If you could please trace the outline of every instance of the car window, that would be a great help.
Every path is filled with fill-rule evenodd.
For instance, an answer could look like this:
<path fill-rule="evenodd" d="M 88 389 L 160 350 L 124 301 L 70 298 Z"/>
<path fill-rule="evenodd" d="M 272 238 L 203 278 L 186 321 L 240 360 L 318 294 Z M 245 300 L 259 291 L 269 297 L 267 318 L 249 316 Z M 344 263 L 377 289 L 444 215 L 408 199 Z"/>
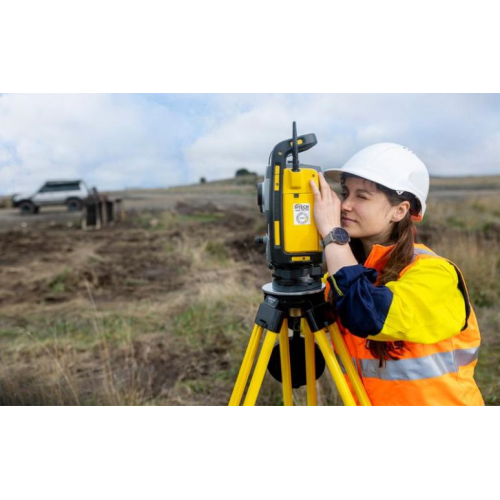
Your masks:
<path fill-rule="evenodd" d="M 39 191 L 40 193 L 51 192 L 57 191 L 57 186 L 43 186 Z"/>
<path fill-rule="evenodd" d="M 53 192 L 70 191 L 79 190 L 79 183 L 67 183 L 65 184 L 61 184 L 47 185 L 41 188 L 40 192 Z"/>

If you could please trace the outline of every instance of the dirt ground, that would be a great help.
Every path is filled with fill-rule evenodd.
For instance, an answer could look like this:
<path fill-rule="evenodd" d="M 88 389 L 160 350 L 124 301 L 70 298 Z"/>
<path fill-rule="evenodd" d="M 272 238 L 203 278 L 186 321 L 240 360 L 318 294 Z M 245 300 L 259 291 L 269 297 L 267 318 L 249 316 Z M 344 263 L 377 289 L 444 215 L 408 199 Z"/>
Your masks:
<path fill-rule="evenodd" d="M 196 193 L 192 196 L 178 195 L 168 199 L 152 197 L 131 200 L 126 205 L 127 214 L 124 222 L 96 231 L 82 231 L 78 215 L 55 209 L 42 210 L 40 216 L 22 216 L 11 210 L 4 210 L 0 220 L 0 342 L 9 347 L 0 353 L 3 370 L 0 374 L 0 403 L 13 404 L 117 404 L 227 404 L 227 385 L 218 392 L 216 383 L 210 394 L 200 395 L 187 384 L 172 393 L 172 388 L 184 380 L 191 381 L 228 369 L 230 352 L 235 346 L 223 338 L 209 345 L 201 337 L 196 341 L 179 341 L 176 332 L 184 326 L 175 319 L 188 316 L 199 295 L 216 283 L 216 290 L 231 286 L 236 272 L 246 276 L 246 285 L 257 294 L 270 276 L 265 264 L 264 249 L 253 244 L 260 216 L 253 197 L 238 194 L 217 196 L 217 202 Z M 89 345 L 82 346 L 70 340 L 72 332 L 77 337 L 88 331 L 93 340 L 82 340 Z M 242 311 L 241 329 L 247 331 L 251 326 L 251 314 Z M 249 217 L 246 207 L 255 206 Z"/>
<path fill-rule="evenodd" d="M 21 215 L 17 209 L 0 209 L 0 270 L 2 281 L 0 292 L 0 308 L 22 302 L 26 305 L 69 301 L 83 291 L 87 282 L 98 290 L 101 299 L 110 301 L 125 298 L 142 298 L 177 289 L 181 286 L 180 270 L 186 263 L 179 254 L 167 256 L 165 246 L 174 246 L 185 238 L 184 230 L 196 226 L 197 237 L 213 236 L 215 223 L 220 234 L 234 234 L 238 229 L 246 234 L 240 239 L 234 237 L 229 250 L 236 255 L 248 244 L 253 245 L 253 227 L 258 216 L 256 199 L 251 188 L 243 186 L 235 193 L 227 193 L 223 188 L 210 193 L 200 185 L 186 192 L 181 189 L 127 191 L 110 193 L 110 197 L 123 199 L 127 215 L 125 222 L 97 231 L 82 231 L 80 212 L 67 212 L 64 207 L 43 207 L 38 215 Z M 65 294 L 53 293 L 58 284 L 49 280 L 64 267 L 71 270 L 71 277 L 64 280 Z M 170 220 L 168 229 L 158 218 L 166 211 L 179 216 L 179 221 Z"/>
<path fill-rule="evenodd" d="M 261 287 L 271 279 L 263 247 L 254 245 L 254 237 L 265 233 L 264 220 L 257 207 L 254 186 L 219 185 L 175 189 L 112 193 L 125 200 L 127 215 L 124 222 L 95 231 L 82 231 L 78 214 L 59 209 L 43 209 L 38 216 L 21 216 L 16 210 L 0 209 L 0 404 L 226 404 L 239 367 L 257 308 L 262 298 Z M 478 275 L 482 284 L 488 276 L 493 278 L 489 295 L 478 295 L 484 306 L 481 311 L 485 337 L 491 346 L 484 377 L 491 393 L 490 402 L 494 404 L 500 396 L 498 381 L 498 323 L 495 269 L 484 269 L 484 278 L 472 267 L 468 276 Z M 484 200 L 471 201 L 466 213 L 477 213 L 481 221 L 488 215 L 496 220 L 499 207 L 496 201 L 488 205 Z M 262 404 L 280 404 L 280 389 L 271 383 L 262 393 Z M 338 398 L 330 386 L 324 385 L 319 388 L 325 404 L 334 404 Z M 421 234 L 432 243 L 441 233 L 431 226 L 422 226 Z M 449 211 L 456 218 L 455 202 L 450 200 Z M 462 253 L 467 255 L 472 247 L 470 237 Z M 486 262 L 489 253 L 483 254 L 473 262 Z M 442 198 L 455 198 L 455 193 L 443 192 Z M 446 204 L 440 203 L 441 213 L 447 216 Z"/>

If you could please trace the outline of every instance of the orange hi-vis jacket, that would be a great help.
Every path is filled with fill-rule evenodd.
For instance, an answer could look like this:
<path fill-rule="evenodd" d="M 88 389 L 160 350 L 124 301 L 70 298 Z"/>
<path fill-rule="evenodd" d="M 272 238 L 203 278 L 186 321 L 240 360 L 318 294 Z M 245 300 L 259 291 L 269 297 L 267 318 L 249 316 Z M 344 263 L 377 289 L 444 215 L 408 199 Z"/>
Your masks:
<path fill-rule="evenodd" d="M 333 276 L 325 275 L 327 299 L 331 289 L 337 311 L 337 321 L 347 347 L 373 405 L 484 405 L 483 399 L 473 377 L 480 343 L 480 334 L 475 314 L 470 304 L 466 287 L 461 273 L 454 264 L 437 255 L 424 245 L 416 244 L 414 259 L 400 274 L 398 280 L 389 282 L 383 286 L 378 286 L 377 281 L 386 263 L 393 246 L 374 245 L 372 251 L 363 265 L 344 267 Z M 395 360 L 389 359 L 381 366 L 379 360 L 374 358 L 367 347 L 367 340 L 392 342 L 404 341 L 406 348 L 397 351 Z"/>

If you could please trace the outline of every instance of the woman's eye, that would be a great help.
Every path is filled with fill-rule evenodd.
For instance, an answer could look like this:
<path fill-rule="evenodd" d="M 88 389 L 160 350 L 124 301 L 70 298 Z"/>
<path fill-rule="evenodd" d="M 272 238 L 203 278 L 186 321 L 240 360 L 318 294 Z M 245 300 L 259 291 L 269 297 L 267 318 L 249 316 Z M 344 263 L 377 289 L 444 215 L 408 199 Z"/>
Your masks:
<path fill-rule="evenodd" d="M 343 192 L 342 192 L 340 196 L 341 196 L 342 199 L 346 199 L 347 197 L 347 193 Z"/>
<path fill-rule="evenodd" d="M 358 198 L 365 200 L 367 200 L 367 198 L 363 196 L 359 195 L 358 194 Z"/>

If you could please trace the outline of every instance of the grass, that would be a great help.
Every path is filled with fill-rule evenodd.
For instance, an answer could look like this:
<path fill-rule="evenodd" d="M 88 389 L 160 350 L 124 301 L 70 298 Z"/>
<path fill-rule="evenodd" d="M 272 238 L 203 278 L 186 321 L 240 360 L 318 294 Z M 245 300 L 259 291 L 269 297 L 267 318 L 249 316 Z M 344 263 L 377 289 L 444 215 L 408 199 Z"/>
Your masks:
<path fill-rule="evenodd" d="M 13 325 L 0 328 L 0 343 L 15 340 L 15 349 L 34 340 L 38 343 L 48 343 L 69 342 L 77 348 L 85 348 L 94 346 L 100 340 L 96 336 L 96 320 L 102 337 L 109 341 L 118 342 L 129 339 L 133 332 L 149 333 L 153 331 L 161 331 L 164 326 L 159 319 L 144 318 L 132 316 L 121 313 L 112 313 L 108 314 L 99 314 L 95 316 L 87 316 L 71 315 L 52 318 L 45 316 L 31 317 L 27 328 Z"/>
<path fill-rule="evenodd" d="M 135 225 L 144 229 L 157 232 L 170 230 L 181 227 L 184 228 L 194 226 L 204 223 L 215 223 L 222 220 L 226 214 L 217 212 L 211 213 L 195 212 L 191 214 L 179 214 L 175 212 L 166 211 L 160 212 L 141 212 L 134 220 Z"/>
<path fill-rule="evenodd" d="M 29 328 L 3 328 L 0 332 L 2 366 L 0 380 L 0 404 L 36 404 L 87 404 L 110 404 L 114 405 L 141 404 L 148 400 L 148 394 L 152 392 L 151 382 L 143 373 L 147 368 L 141 368 L 140 352 L 136 348 L 136 340 L 147 336 L 147 332 L 161 325 L 135 318 L 124 318 L 120 315 L 104 316 L 96 312 L 89 318 L 67 318 L 30 324 Z"/>
<path fill-rule="evenodd" d="M 247 330 L 239 312 L 235 310 L 230 302 L 218 302 L 212 303 L 202 300 L 188 305 L 174 320 L 174 334 L 196 347 L 231 345 L 238 337 L 243 335 Z"/>
<path fill-rule="evenodd" d="M 223 240 L 219 239 L 220 240 L 210 240 L 206 242 L 205 249 L 206 254 L 212 258 L 215 262 L 224 263 L 228 261 L 229 257 L 229 252 Z"/>
<path fill-rule="evenodd" d="M 55 293 L 65 293 L 67 286 L 67 281 L 71 271 L 67 268 L 65 268 L 50 281 L 49 286 L 50 290 Z"/>
<path fill-rule="evenodd" d="M 486 405 L 500 405 L 500 347 L 487 346 L 483 346 L 480 352 L 478 364 L 475 371 L 475 378 L 478 385 L 481 389 L 484 400 Z"/>
<path fill-rule="evenodd" d="M 447 197 L 437 194 L 433 196 L 431 191 L 426 213 L 423 222 L 420 224 L 425 227 L 433 226 L 434 227 L 441 226 L 445 228 L 450 226 L 471 231 L 482 229 L 486 223 L 500 223 L 500 203 L 498 193 L 483 193 L 479 195 L 475 193 L 468 196 L 454 197 Z"/>
<path fill-rule="evenodd" d="M 165 243 L 163 252 L 169 256 L 184 255 L 191 269 L 183 287 L 167 297 L 154 297 L 107 310 L 93 294 L 91 285 L 87 284 L 89 293 L 84 305 L 54 314 L 42 306 L 21 320 L 17 317 L 5 318 L 0 323 L 0 404 L 190 404 L 226 404 L 238 369 L 251 327 L 253 315 L 261 298 L 260 291 L 251 292 L 237 276 L 241 265 L 233 261 L 221 237 L 208 238 L 198 236 L 199 228 L 220 217 L 192 216 L 174 217 L 168 214 L 153 214 L 166 227 L 173 231 L 188 220 L 198 231 L 184 232 Z M 50 292 L 64 294 L 70 292 L 66 284 L 73 278 L 67 266 L 49 281 Z M 147 281 L 128 277 L 125 284 L 140 288 L 147 285 Z M 151 227 L 148 214 L 137 221 L 139 226 Z M 105 265 L 107 261 L 103 255 L 97 261 L 86 259 L 91 264 Z"/>
<path fill-rule="evenodd" d="M 485 237 L 482 232 L 466 231 L 445 231 L 435 235 L 429 244 L 434 251 L 455 263 L 461 270 L 465 278 L 473 305 L 479 307 L 493 307 L 500 305 L 500 259 L 498 251 L 500 241 L 493 241 Z"/>
<path fill-rule="evenodd" d="M 474 190 L 479 190 L 496 189 L 500 188 L 500 176 L 496 175 L 497 176 L 479 176 L 457 177 L 430 177 L 431 192 L 438 189 L 451 189 Z"/>
<path fill-rule="evenodd" d="M 177 263 L 182 280 L 171 290 L 146 294 L 151 283 L 141 275 L 125 277 L 124 284 L 138 291 L 145 290 L 144 295 L 103 299 L 91 286 L 83 298 L 68 303 L 64 310 L 60 305 L 33 304 L 0 317 L 0 404 L 53 404 L 174 405 L 227 404 L 235 380 L 252 330 L 254 318 L 262 298 L 260 286 L 267 281 L 265 263 L 254 261 L 247 247 L 238 256 L 228 243 L 235 235 L 262 234 L 267 229 L 259 213 L 244 227 L 231 230 L 224 213 L 177 214 L 169 211 L 147 211 L 129 217 L 127 232 L 137 232 L 137 246 L 147 236 L 169 262 Z M 431 198 L 427 215 L 420 227 L 422 236 L 432 249 L 456 263 L 463 271 L 484 339 L 475 376 L 488 405 L 500 405 L 500 266 L 498 229 L 500 206 L 499 197 L 474 193 L 464 198 Z M 59 296 L 70 295 L 76 274 L 68 263 L 62 262 L 54 276 L 48 280 L 50 292 Z M 280 384 L 267 374 L 257 404 L 283 404 Z M 318 383 L 319 404 L 341 404 L 330 376 L 326 372 Z M 89 255 L 90 265 L 105 266 L 109 262 L 107 253 Z M 295 404 L 306 404 L 305 387 L 294 391 Z M 126 258 L 137 259 L 139 254 L 130 246 Z M 147 263 L 148 256 L 142 244 L 140 259 Z M 221 191 L 235 188 L 220 184 Z"/>

